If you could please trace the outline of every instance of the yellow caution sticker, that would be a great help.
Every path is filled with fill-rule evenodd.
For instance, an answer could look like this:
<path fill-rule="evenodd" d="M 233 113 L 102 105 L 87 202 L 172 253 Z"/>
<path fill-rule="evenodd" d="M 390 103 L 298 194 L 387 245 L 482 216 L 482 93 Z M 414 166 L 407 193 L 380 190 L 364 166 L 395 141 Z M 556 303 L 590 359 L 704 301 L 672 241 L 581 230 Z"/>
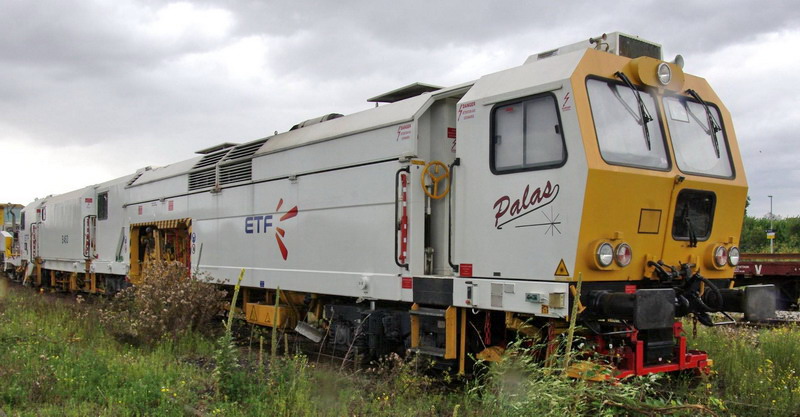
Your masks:
<path fill-rule="evenodd" d="M 558 265 L 554 274 L 556 276 L 561 276 L 566 277 L 570 276 L 570 275 L 563 259 L 561 259 L 559 264 Z"/>

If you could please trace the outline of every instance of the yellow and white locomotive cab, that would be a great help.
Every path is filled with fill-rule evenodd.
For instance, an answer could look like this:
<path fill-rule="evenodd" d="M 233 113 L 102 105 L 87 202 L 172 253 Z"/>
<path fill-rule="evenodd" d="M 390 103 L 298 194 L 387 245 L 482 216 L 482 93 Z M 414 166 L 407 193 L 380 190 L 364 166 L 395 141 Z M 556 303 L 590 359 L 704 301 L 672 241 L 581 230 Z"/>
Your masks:
<path fill-rule="evenodd" d="M 461 270 L 454 284 L 454 305 L 502 310 L 522 300 L 541 308 L 533 315 L 546 317 L 564 305 L 560 292 L 515 294 L 514 283 L 526 280 L 566 282 L 573 286 L 579 276 L 584 283 L 580 298 L 584 321 L 600 335 L 623 334 L 632 347 L 626 354 L 625 373 L 642 373 L 702 366 L 706 357 L 674 351 L 684 344 L 676 317 L 692 313 L 705 324 L 712 324 L 709 311 L 744 311 L 747 319 L 765 319 L 774 315 L 774 289 L 768 285 L 735 290 L 726 289 L 739 256 L 737 246 L 747 189 L 746 180 L 729 112 L 704 79 L 684 73 L 680 65 L 661 60 L 660 46 L 616 32 L 588 42 L 532 56 L 525 65 L 480 78 L 459 103 L 459 109 L 470 109 L 469 118 L 459 120 L 458 164 L 455 185 L 455 254 Z"/>

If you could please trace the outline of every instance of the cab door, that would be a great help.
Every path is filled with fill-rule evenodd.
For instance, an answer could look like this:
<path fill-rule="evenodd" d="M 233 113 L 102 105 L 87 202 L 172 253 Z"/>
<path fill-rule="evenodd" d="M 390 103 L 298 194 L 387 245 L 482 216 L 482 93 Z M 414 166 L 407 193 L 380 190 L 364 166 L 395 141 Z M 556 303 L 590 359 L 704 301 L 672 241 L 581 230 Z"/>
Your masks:
<path fill-rule="evenodd" d="M 579 162 L 583 152 L 575 143 L 581 136 L 573 134 L 570 141 L 562 117 L 562 103 L 570 92 L 563 88 L 533 94 L 505 95 L 502 101 L 465 99 L 460 102 L 458 131 L 459 135 L 458 153 L 461 163 L 456 176 L 457 261 L 460 265 L 460 276 L 540 280 L 554 280 L 561 264 L 574 265 L 574 241 L 577 237 L 585 169 Z M 575 158 L 575 163 L 568 163 L 568 146 L 571 142 L 569 158 Z M 574 109 L 567 116 L 574 117 Z"/>

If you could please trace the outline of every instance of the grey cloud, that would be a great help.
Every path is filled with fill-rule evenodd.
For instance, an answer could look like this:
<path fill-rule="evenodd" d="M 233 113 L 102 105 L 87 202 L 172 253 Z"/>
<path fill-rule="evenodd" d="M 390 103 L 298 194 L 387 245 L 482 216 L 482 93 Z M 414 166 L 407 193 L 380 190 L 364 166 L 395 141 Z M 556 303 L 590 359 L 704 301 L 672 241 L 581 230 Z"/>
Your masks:
<path fill-rule="evenodd" d="M 244 33 L 266 33 L 287 37 L 306 31 L 318 35 L 321 43 L 329 37 L 346 38 L 355 44 L 371 41 L 396 47 L 415 49 L 436 48 L 450 44 L 479 46 L 498 39 L 515 39 L 530 32 L 543 41 L 544 48 L 555 46 L 554 41 L 569 42 L 596 35 L 603 31 L 623 30 L 679 45 L 685 52 L 706 52 L 751 39 L 755 34 L 795 27 L 800 19 L 800 11 L 791 0 L 777 0 L 757 4 L 748 0 L 714 1 L 703 2 L 655 0 L 599 4 L 591 1 L 576 1 L 556 5 L 545 1 L 489 2 L 474 0 L 451 2 L 409 1 L 405 2 L 365 1 L 346 3 L 305 1 L 283 2 L 237 2 L 212 0 L 207 3 L 241 10 L 238 30 Z M 336 48 L 336 43 L 328 43 L 329 47 Z M 298 54 L 303 48 L 296 48 Z"/>
<path fill-rule="evenodd" d="M 106 157 L 135 167 L 164 164 L 190 157 L 195 150 L 224 141 L 244 142 L 281 131 L 302 120 L 330 112 L 350 113 L 367 108 L 366 98 L 417 80 L 447 86 L 521 63 L 531 54 L 617 29 L 662 43 L 668 57 L 680 52 L 687 57 L 687 69 L 702 75 L 708 63 L 699 58 L 774 31 L 793 30 L 800 26 L 800 9 L 790 0 L 780 0 L 758 3 L 746 0 L 669 2 L 652 0 L 606 4 L 582 0 L 573 2 L 529 1 L 488 2 L 475 0 L 390 2 L 384 1 L 322 2 L 306 0 L 287 2 L 264 1 L 202 0 L 191 2 L 195 7 L 226 9 L 234 19 L 229 33 L 213 38 L 190 33 L 168 39 L 151 36 L 142 29 L 169 0 L 120 0 L 114 1 L 4 0 L 0 26 L 0 123 L 24 134 L 24 138 L 42 146 L 62 146 L 66 144 L 117 144 L 118 153 Z M 790 155 L 797 154 L 788 140 L 797 121 L 775 116 L 776 110 L 792 107 L 786 95 L 776 104 L 773 97 L 786 85 L 777 79 L 751 80 L 750 90 L 708 78 L 733 113 L 752 189 L 791 194 L 800 207 L 800 197 L 785 180 L 799 175 L 788 158 L 766 159 L 758 151 Z M 214 53 L 252 35 L 266 42 L 264 74 L 253 80 L 231 77 L 219 68 L 182 66 L 184 58 Z M 462 65 L 474 56 L 488 56 L 496 60 L 471 69 Z M 770 177 L 773 166 L 788 172 L 780 181 Z"/>
<path fill-rule="evenodd" d="M 65 1 L 56 0 L 31 2 L 24 0 L 6 0 L 3 5 L 3 12 L 0 16 L 0 27 L 6 28 L 0 38 L 0 61 L 6 65 L 53 67 L 72 77 L 89 76 L 93 77 L 99 74 L 124 72 L 131 67 L 150 67 L 177 53 L 198 52 L 211 49 L 221 44 L 210 39 L 188 36 L 180 37 L 167 42 L 146 35 L 141 30 L 141 25 L 152 19 L 157 9 L 152 6 L 124 1 L 115 2 Z"/>

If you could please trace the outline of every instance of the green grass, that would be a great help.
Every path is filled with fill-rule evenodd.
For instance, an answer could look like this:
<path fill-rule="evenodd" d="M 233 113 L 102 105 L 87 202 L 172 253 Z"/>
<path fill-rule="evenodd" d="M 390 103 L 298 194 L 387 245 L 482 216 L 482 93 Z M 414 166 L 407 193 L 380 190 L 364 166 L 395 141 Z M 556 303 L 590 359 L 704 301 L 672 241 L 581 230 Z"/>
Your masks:
<path fill-rule="evenodd" d="M 215 372 L 219 348 L 217 341 L 191 332 L 177 339 L 166 338 L 152 346 L 136 347 L 118 341 L 96 320 L 97 306 L 58 300 L 17 287 L 0 300 L 0 409 L 10 416 L 174 416 L 197 415 L 247 416 L 425 416 L 630 415 L 643 414 L 702 415 L 756 415 L 787 416 L 800 414 L 800 380 L 797 375 L 800 370 L 800 330 L 796 327 L 768 330 L 702 329 L 690 344 L 707 351 L 715 361 L 713 374 L 700 378 L 672 378 L 662 375 L 637 378 L 618 384 L 578 381 L 562 377 L 560 368 L 547 368 L 530 360 L 523 347 L 515 348 L 519 354 L 499 364 L 488 365 L 475 380 L 455 381 L 437 374 L 417 372 L 426 364 L 391 358 L 371 369 L 341 371 L 337 366 L 316 363 L 301 355 L 279 357 L 264 366 L 258 362 L 258 348 L 238 347 L 238 366 L 230 367 L 222 388 Z"/>
<path fill-rule="evenodd" d="M 166 342 L 148 350 L 121 345 L 104 333 L 82 306 L 64 304 L 30 293 L 24 299 L 13 294 L 3 302 L 0 318 L 0 401 L 6 414 L 67 415 L 81 415 L 104 413 L 111 415 L 183 415 L 182 403 L 197 401 L 208 378 L 202 370 L 187 361 L 197 355 L 207 355 L 214 347 L 200 338 L 189 337 L 177 343 Z"/>
<path fill-rule="evenodd" d="M 411 368 L 398 364 L 404 377 L 375 377 L 364 373 L 341 372 L 336 368 L 309 363 L 304 356 L 279 357 L 267 366 L 259 366 L 256 352 L 248 354 L 244 348 L 240 350 L 240 366 L 233 368 L 226 382 L 232 389 L 219 390 L 214 374 L 217 345 L 214 340 L 191 333 L 176 340 L 166 338 L 151 347 L 136 347 L 116 341 L 95 319 L 96 307 L 48 297 L 29 290 L 16 289 L 0 300 L 0 410 L 11 416 L 76 416 L 97 415 L 120 416 L 183 416 L 188 414 L 237 416 L 360 415 L 439 415 L 438 410 L 450 408 L 451 398 L 441 389 L 423 393 L 420 387 L 432 387 L 426 377 L 412 375 Z"/>
<path fill-rule="evenodd" d="M 713 374 L 701 391 L 710 391 L 729 412 L 741 416 L 761 416 L 768 414 L 772 417 L 800 415 L 800 343 L 800 327 L 794 325 L 771 329 L 737 328 L 724 327 L 698 330 L 697 337 L 691 342 L 694 346 L 707 352 L 714 361 Z"/>

